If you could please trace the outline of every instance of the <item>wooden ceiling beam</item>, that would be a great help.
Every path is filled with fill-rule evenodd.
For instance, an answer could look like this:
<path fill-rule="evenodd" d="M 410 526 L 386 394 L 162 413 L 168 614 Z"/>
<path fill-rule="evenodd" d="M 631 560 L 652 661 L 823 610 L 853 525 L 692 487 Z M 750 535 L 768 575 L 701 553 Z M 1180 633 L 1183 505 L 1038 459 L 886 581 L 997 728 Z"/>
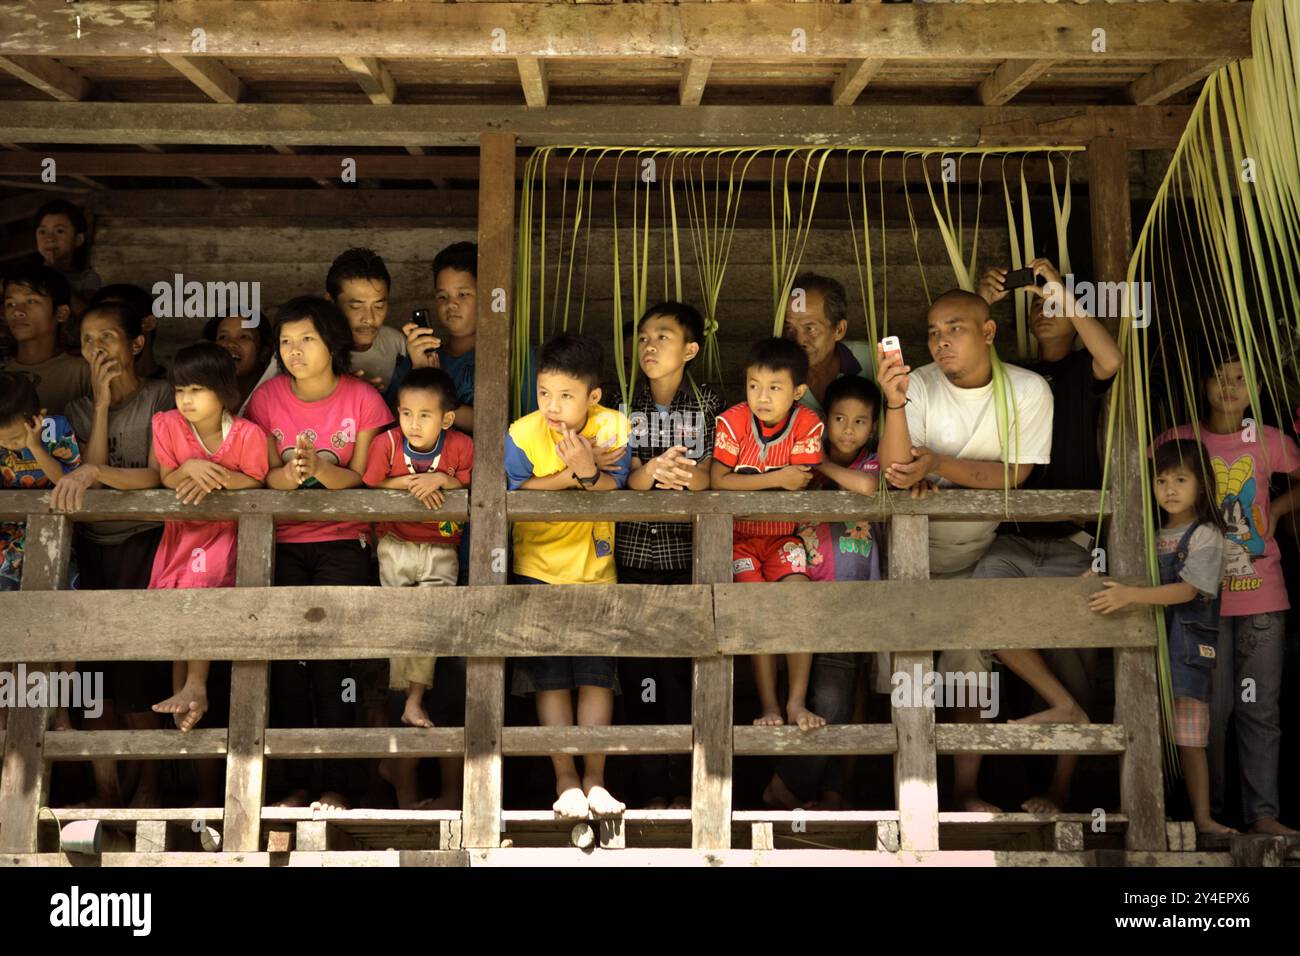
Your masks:
<path fill-rule="evenodd" d="M 367 104 L 150 104 L 10 102 L 0 112 L 0 141 L 113 144 L 146 142 L 188 145 L 401 146 L 416 142 L 429 146 L 474 146 L 485 127 L 516 133 L 521 146 L 585 144 L 596 145 L 771 145 L 826 144 L 872 146 L 1084 145 L 1098 135 L 1122 135 L 1133 149 L 1170 148 L 1176 145 L 1190 115 L 1188 107 L 1090 106 L 813 106 L 703 106 L 684 111 L 678 106 L 551 106 L 545 110 L 487 105 L 396 105 L 378 110 Z"/>
<path fill-rule="evenodd" d="M 1003 63 L 979 85 L 978 100 L 985 106 L 1001 106 L 1010 101 L 1031 83 L 1054 65 L 1057 61 L 1045 59 L 1034 60 L 1009 60 Z"/>
<path fill-rule="evenodd" d="M 46 57 L 32 56 L 14 57 L 0 55 L 0 69 L 59 101 L 74 102 L 86 99 L 93 89 L 93 84 L 78 73 Z"/>
<path fill-rule="evenodd" d="M 160 177 L 201 174 L 231 179 L 322 179 L 337 174 L 342 154 L 297 154 L 282 148 L 281 155 L 249 153 L 163 153 L 147 156 L 113 152 L 72 152 L 0 154 L 0 175 L 35 175 L 42 157 L 53 157 L 62 173 L 122 177 Z M 379 154 L 355 156 L 359 178 L 394 180 L 429 180 L 431 173 L 450 179 L 473 182 L 479 176 L 476 157 Z M 923 183 L 926 169 L 933 179 L 942 173 L 942 154 L 925 157 L 828 157 L 823 165 L 822 183 L 835 184 L 858 180 Z M 764 183 L 774 175 L 782 178 L 787 172 L 786 160 L 761 156 L 738 161 L 737 170 L 746 169 L 745 183 Z M 1001 183 L 1003 174 L 999 163 L 979 163 L 977 157 L 966 157 L 957 169 L 961 183 Z M 1048 158 L 1038 155 L 1025 157 L 1023 166 L 1027 181 L 1048 182 Z M 584 178 L 589 182 L 611 182 L 615 176 L 614 162 L 587 163 Z M 701 157 L 683 162 L 682 168 L 703 169 L 707 176 L 716 168 L 714 160 Z M 547 181 L 559 182 L 564 178 L 566 163 L 554 162 L 548 165 Z M 1085 170 L 1076 158 L 1073 180 L 1085 181 Z M 802 178 L 803 170 L 797 162 L 788 165 L 791 178 Z M 636 175 L 637 169 L 625 163 L 619 169 L 622 178 Z M 1063 176 L 1065 157 L 1054 157 L 1058 180 Z M 523 178 L 528 160 L 522 156 L 517 161 L 517 176 Z M 579 165 L 576 161 L 568 169 L 569 178 L 578 176 Z M 722 162 L 721 170 L 729 172 L 729 162 Z M 1015 162 L 1015 172 L 1020 173 L 1021 163 Z"/>
<path fill-rule="evenodd" d="M 0 6 L 0 54 L 133 57 L 191 53 L 193 28 L 203 25 L 211 54 L 229 57 L 338 57 L 490 59 L 496 57 L 646 57 L 781 60 L 886 58 L 943 61 L 1039 59 L 1082 60 L 1093 56 L 1094 30 L 1105 30 L 1107 60 L 1157 61 L 1180 58 L 1237 58 L 1250 56 L 1250 4 L 1197 4 L 717 4 L 356 3 L 345 0 L 319 0 L 309 6 L 267 0 L 85 0 L 73 5 L 41 0 L 9 0 Z M 795 30 L 803 30 L 803 51 L 792 48 Z"/>
<path fill-rule="evenodd" d="M 244 83 L 217 59 L 205 58 L 175 54 L 162 54 L 161 58 L 188 79 L 214 102 L 231 104 L 244 101 L 247 97 L 247 89 Z"/>
<path fill-rule="evenodd" d="M 679 101 L 681 106 L 699 106 L 712 64 L 712 60 L 708 58 L 692 58 L 683 63 L 681 69 L 681 79 L 679 85 Z"/>
<path fill-rule="evenodd" d="M 388 69 L 375 57 L 343 56 L 339 59 L 352 75 L 363 91 L 375 105 L 391 105 L 396 101 L 397 87 Z"/>
<path fill-rule="evenodd" d="M 886 62 L 882 59 L 871 59 L 857 59 L 849 61 L 834 82 L 831 93 L 831 101 L 834 106 L 852 106 L 865 87 Z"/>
<path fill-rule="evenodd" d="M 515 59 L 527 106 L 531 108 L 543 108 L 547 106 L 549 87 L 545 61 L 535 56 L 522 56 Z"/>
<path fill-rule="evenodd" d="M 1204 79 L 1227 62 L 1221 59 L 1173 60 L 1162 63 L 1149 73 L 1130 84 L 1125 91 L 1124 100 L 1133 104 L 1146 106 L 1159 104 L 1197 82 Z"/>

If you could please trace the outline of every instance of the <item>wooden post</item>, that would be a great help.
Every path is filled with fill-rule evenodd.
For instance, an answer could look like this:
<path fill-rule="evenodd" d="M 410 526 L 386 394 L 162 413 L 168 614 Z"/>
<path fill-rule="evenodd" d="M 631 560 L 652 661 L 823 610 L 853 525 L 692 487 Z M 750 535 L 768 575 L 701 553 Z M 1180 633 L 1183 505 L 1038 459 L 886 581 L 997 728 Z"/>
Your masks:
<path fill-rule="evenodd" d="M 897 735 L 897 753 L 894 761 L 896 802 L 899 815 L 899 847 L 906 851 L 934 851 L 939 849 L 937 771 L 934 704 L 920 706 L 891 707 L 891 716 Z M 926 580 L 929 576 L 928 516 L 920 515 L 894 515 L 890 520 L 890 578 L 894 580 Z M 923 674 L 933 669 L 933 653 L 893 654 L 893 671 L 911 674 L 919 666 Z"/>
<path fill-rule="evenodd" d="M 505 584 L 510 531 L 506 513 L 504 443 L 509 424 L 510 392 L 509 371 L 513 273 L 516 146 L 513 134 L 484 133 L 480 137 L 477 289 L 480 301 L 476 350 L 475 471 L 472 487 L 469 585 Z M 465 849 L 498 847 L 501 833 L 502 773 L 501 735 L 504 718 L 504 658 L 468 658 L 465 730 L 465 759 L 462 842 Z"/>
<path fill-rule="evenodd" d="M 1115 722 L 1124 728 L 1126 748 L 1120 759 L 1120 807 L 1128 817 L 1125 842 L 1128 849 L 1156 851 L 1166 849 L 1164 794 L 1159 736 L 1159 700 L 1155 648 L 1116 648 L 1115 653 Z M 1117 138 L 1099 138 L 1090 142 L 1087 153 L 1095 281 L 1125 282 L 1132 243 L 1127 143 Z M 1109 527 L 1107 563 L 1110 575 L 1120 579 L 1145 580 L 1146 570 L 1141 501 L 1147 490 L 1140 484 L 1140 449 L 1131 442 L 1111 450 L 1109 493 L 1114 511 Z M 1129 417 L 1126 434 L 1136 435 L 1136 421 Z"/>
<path fill-rule="evenodd" d="M 731 845 L 731 826 L 734 688 L 733 658 L 729 655 L 695 659 L 693 663 L 692 701 L 693 746 L 692 753 L 692 848 L 697 849 L 729 849 Z M 697 584 L 727 583 L 732 580 L 732 517 L 728 515 L 695 516 L 693 534 L 693 581 Z"/>
<path fill-rule="evenodd" d="M 265 794 L 265 760 L 264 735 L 269 720 L 268 661 L 237 661 L 232 664 L 230 709 L 228 727 L 226 784 L 221 849 L 226 852 L 256 852 L 260 850 L 260 826 Z M 271 587 L 274 579 L 274 518 L 267 514 L 250 514 L 239 518 L 238 529 L 236 587 Z"/>
<path fill-rule="evenodd" d="M 44 738 L 49 708 L 18 707 L 11 710 L 4 744 L 3 769 L 0 773 L 0 853 L 31 853 L 37 851 L 38 815 L 48 796 L 49 764 L 44 757 Z M 21 593 L 65 589 L 71 552 L 71 520 L 65 515 L 38 514 L 27 519 Z M 51 671 L 56 664 L 28 663 L 30 670 Z M 33 595 L 23 600 L 37 600 Z"/>

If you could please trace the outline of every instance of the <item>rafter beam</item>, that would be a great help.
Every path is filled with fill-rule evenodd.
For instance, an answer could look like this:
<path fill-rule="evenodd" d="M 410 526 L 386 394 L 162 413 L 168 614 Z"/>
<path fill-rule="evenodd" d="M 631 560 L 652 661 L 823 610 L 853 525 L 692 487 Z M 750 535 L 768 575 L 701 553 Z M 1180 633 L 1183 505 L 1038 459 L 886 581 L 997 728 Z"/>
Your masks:
<path fill-rule="evenodd" d="M 831 93 L 832 104 L 836 107 L 853 105 L 862 91 L 884 64 L 884 60 L 876 58 L 850 60 L 835 80 Z"/>
<path fill-rule="evenodd" d="M 1161 64 L 1149 73 L 1130 84 L 1125 91 L 1125 101 L 1144 106 L 1158 104 L 1206 77 L 1226 63 L 1222 58 L 1198 60 L 1173 60 Z"/>
<path fill-rule="evenodd" d="M 679 88 L 679 101 L 682 106 L 699 106 L 712 64 L 712 60 L 707 58 L 694 58 L 683 62 L 682 67 L 682 73 Z"/>
<path fill-rule="evenodd" d="M 215 102 L 227 104 L 241 102 L 247 98 L 247 90 L 243 82 L 219 61 L 212 58 L 203 58 L 174 54 L 162 54 L 162 59 L 183 75 Z"/>
<path fill-rule="evenodd" d="M 1081 106 L 979 107 L 927 106 L 703 106 L 684 111 L 678 106 L 552 106 L 540 111 L 523 107 L 472 105 L 396 105 L 377 110 L 368 104 L 190 104 L 46 103 L 8 102 L 0 113 L 0 141 L 56 143 L 152 143 L 198 145 L 301 145 L 350 147 L 361 141 L 373 146 L 473 146 L 484 127 L 516 133 L 522 146 L 582 144 L 597 145 L 791 145 L 815 143 L 868 146 L 1083 145 L 1100 135 L 1122 135 L 1133 149 L 1168 148 L 1176 145 L 1191 112 L 1187 107 Z"/>
<path fill-rule="evenodd" d="M 377 57 L 343 56 L 339 59 L 352 75 L 363 91 L 375 105 L 391 105 L 396 101 L 397 88 L 391 74 Z"/>
<path fill-rule="evenodd" d="M 93 88 L 93 84 L 78 73 L 46 57 L 30 56 L 16 57 L 0 56 L 0 68 L 31 86 L 60 101 L 71 102 L 84 100 Z"/>
<path fill-rule="evenodd" d="M 356 3 L 345 0 L 317 0 L 306 17 L 302 5 L 268 0 L 83 0 L 75 5 L 39 0 L 9 0 L 0 6 L 0 54 L 139 57 L 167 53 L 190 54 L 194 26 L 204 26 L 214 55 L 230 57 L 342 57 L 491 59 L 495 57 L 644 57 L 782 60 L 888 58 L 951 62 L 1050 58 L 1064 60 L 1090 57 L 1095 29 L 1106 30 L 1106 60 L 1157 61 L 1180 58 L 1236 58 L 1250 56 L 1250 4 L 1209 3 L 1203 4 L 712 4 Z M 791 38 L 795 29 L 804 30 L 807 52 L 793 52 Z M 492 48 L 504 30 L 505 47 Z M 75 21 L 79 14 L 84 26 L 79 37 Z"/>
<path fill-rule="evenodd" d="M 1034 60 L 1009 60 L 1003 63 L 981 83 L 978 92 L 980 102 L 986 106 L 1000 106 L 1010 101 L 1031 83 L 1054 65 L 1056 61 L 1045 59 Z"/>
<path fill-rule="evenodd" d="M 517 58 L 516 62 L 527 106 L 531 108 L 541 108 L 547 105 L 549 85 L 545 62 L 537 57 L 525 56 Z"/>

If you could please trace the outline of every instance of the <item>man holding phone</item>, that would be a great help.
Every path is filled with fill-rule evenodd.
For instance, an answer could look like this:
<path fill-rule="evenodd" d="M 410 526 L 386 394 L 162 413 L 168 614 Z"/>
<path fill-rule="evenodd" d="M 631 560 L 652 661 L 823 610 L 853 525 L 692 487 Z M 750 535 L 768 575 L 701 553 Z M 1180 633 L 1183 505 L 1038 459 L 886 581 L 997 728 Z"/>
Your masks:
<path fill-rule="evenodd" d="M 935 299 L 928 313 L 928 345 L 933 362 L 913 371 L 896 351 L 887 363 L 880 348 L 878 382 L 885 401 L 886 417 L 878 453 L 881 472 L 892 487 L 911 488 L 926 480 L 938 487 L 998 489 L 1021 486 L 1036 466 L 1051 461 L 1053 396 L 1044 378 L 1023 368 L 1004 364 L 1007 419 L 1005 435 L 998 424 L 993 379 L 993 341 L 997 329 L 986 301 L 974 293 L 953 289 Z M 968 578 L 995 538 L 997 522 L 942 521 L 929 523 L 931 578 Z M 1039 651 L 1002 650 L 995 656 L 1039 693 L 1049 707 L 1029 719 L 1038 722 L 1087 722 L 1086 714 L 1050 670 Z M 961 755 L 954 757 L 956 809 L 969 812 L 998 812 L 998 808 L 982 800 L 977 789 L 979 756 Z M 993 655 L 977 651 L 943 651 L 939 656 L 940 674 L 989 672 Z M 980 718 L 976 708 L 955 708 L 958 722 L 974 722 Z"/>

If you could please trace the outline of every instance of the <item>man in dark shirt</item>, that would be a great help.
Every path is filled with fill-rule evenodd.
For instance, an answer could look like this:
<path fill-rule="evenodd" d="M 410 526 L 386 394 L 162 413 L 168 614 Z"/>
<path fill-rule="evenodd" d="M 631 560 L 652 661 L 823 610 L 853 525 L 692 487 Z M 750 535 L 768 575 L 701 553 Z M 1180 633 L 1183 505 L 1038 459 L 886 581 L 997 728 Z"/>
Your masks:
<path fill-rule="evenodd" d="M 1123 359 L 1106 326 L 1085 312 L 1065 287 L 1060 274 L 1048 260 L 1039 258 L 1029 265 L 1046 283 L 1034 288 L 1029 325 L 1038 347 L 1038 360 L 1025 366 L 1048 380 L 1054 399 L 1051 463 L 1037 467 L 1023 488 L 1041 490 L 1100 489 L 1103 470 L 1099 445 L 1099 425 L 1106 395 Z M 996 540 L 973 571 L 973 578 L 1046 577 L 1078 577 L 1092 568 L 1097 526 L 1078 522 L 1004 523 Z M 1096 660 L 1096 648 L 1044 650 L 1048 665 L 1086 711 L 1090 707 Z M 1047 792 L 1023 802 L 1026 812 L 1051 813 L 1064 809 L 1076 758 L 1062 754 Z M 1008 270 L 994 267 L 984 274 L 978 292 L 991 305 L 1005 298 L 1012 291 L 1002 286 Z M 980 809 L 970 805 L 973 794 L 958 794 L 963 810 Z"/>

